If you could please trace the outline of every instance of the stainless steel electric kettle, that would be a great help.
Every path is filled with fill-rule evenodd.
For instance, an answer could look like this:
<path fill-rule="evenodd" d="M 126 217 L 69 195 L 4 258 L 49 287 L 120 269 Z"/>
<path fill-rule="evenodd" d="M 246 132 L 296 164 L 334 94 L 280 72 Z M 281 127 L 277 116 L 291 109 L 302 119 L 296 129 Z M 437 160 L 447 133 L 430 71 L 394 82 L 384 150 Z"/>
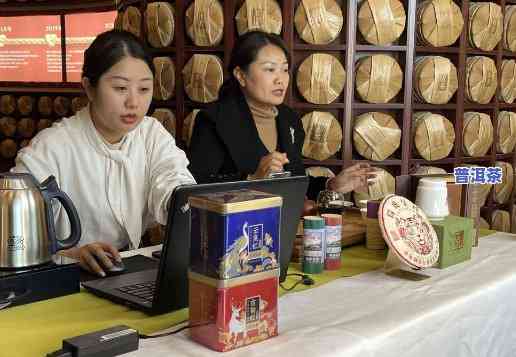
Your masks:
<path fill-rule="evenodd" d="M 75 207 L 69 197 L 59 189 L 53 175 L 40 184 L 30 173 L 0 173 L 0 269 L 13 269 L 24 268 L 49 262 L 58 250 L 69 248 L 77 244 L 81 236 L 81 227 L 79 217 Z M 59 200 L 66 212 L 70 222 L 71 232 L 70 236 L 64 240 L 57 240 L 54 224 L 54 216 L 51 203 L 52 198 Z"/>

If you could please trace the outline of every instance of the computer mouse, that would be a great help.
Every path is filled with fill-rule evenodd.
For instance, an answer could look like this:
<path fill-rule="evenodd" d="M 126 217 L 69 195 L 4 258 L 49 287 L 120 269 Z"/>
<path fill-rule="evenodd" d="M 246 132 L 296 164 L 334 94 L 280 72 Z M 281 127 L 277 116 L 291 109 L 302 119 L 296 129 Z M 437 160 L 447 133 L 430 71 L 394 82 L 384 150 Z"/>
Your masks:
<path fill-rule="evenodd" d="M 108 276 L 109 275 L 125 272 L 124 271 L 127 269 L 122 261 L 119 262 L 115 260 L 112 260 L 113 266 L 110 268 L 104 268 L 104 270 Z"/>

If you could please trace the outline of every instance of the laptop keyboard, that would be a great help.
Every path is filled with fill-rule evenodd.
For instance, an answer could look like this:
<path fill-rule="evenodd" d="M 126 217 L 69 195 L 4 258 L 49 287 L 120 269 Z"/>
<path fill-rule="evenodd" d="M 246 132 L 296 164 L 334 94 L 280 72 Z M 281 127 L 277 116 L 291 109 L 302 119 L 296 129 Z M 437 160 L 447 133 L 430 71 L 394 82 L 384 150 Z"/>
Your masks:
<path fill-rule="evenodd" d="M 127 294 L 132 295 L 144 300 L 152 302 L 155 289 L 155 281 L 148 281 L 150 282 L 140 283 L 124 286 L 117 288 L 117 290 Z"/>

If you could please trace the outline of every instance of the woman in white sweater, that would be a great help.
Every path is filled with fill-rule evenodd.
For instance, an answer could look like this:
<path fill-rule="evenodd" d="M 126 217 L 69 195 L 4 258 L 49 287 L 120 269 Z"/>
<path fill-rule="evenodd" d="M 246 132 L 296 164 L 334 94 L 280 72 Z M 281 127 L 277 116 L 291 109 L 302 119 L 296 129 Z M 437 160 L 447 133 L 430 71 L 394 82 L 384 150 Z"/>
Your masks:
<path fill-rule="evenodd" d="M 120 261 L 119 249 L 137 248 L 147 227 L 154 222 L 166 224 L 168 199 L 176 186 L 195 182 L 187 168 L 188 161 L 183 151 L 175 145 L 175 140 L 155 118 L 145 116 L 152 100 L 154 71 L 151 58 L 146 54 L 138 39 L 128 32 L 114 30 L 99 35 L 85 52 L 82 79 L 82 83 L 89 100 L 89 105 L 70 118 L 66 118 L 41 132 L 17 155 L 15 171 L 32 173 L 40 182 L 51 175 L 55 176 L 60 188 L 70 196 L 79 213 L 83 234 L 77 247 L 59 253 L 78 259 L 82 267 L 105 277 L 105 270 L 114 266 L 109 256 Z M 57 209 L 56 229 L 59 237 L 66 237 L 70 228 L 64 209 Z"/>

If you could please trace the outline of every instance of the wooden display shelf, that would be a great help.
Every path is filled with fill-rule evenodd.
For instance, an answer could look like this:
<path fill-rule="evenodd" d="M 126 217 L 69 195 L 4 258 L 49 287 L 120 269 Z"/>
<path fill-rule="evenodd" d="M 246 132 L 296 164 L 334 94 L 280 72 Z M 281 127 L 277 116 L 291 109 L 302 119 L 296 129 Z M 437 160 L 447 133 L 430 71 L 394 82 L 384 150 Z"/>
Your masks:
<path fill-rule="evenodd" d="M 457 159 L 453 157 L 444 158 L 444 159 L 429 161 L 428 160 L 421 158 L 413 158 L 409 161 L 413 164 L 419 164 L 433 166 L 431 165 L 448 164 L 453 164 L 457 163 Z"/>
<path fill-rule="evenodd" d="M 338 51 L 345 52 L 346 48 L 346 44 L 335 44 L 319 45 L 307 44 L 297 43 L 293 45 L 293 49 L 297 51 L 297 50 L 302 51 Z"/>
<path fill-rule="evenodd" d="M 353 164 L 360 163 L 368 163 L 372 165 L 373 166 L 401 166 L 402 164 L 402 160 L 400 159 L 388 159 L 381 161 L 375 161 L 363 159 L 353 159 L 352 162 Z"/>
<path fill-rule="evenodd" d="M 356 109 L 363 109 L 378 110 L 399 109 L 403 109 L 406 105 L 402 103 L 374 103 L 358 102 L 354 102 L 352 106 Z"/>
<path fill-rule="evenodd" d="M 344 163 L 343 160 L 335 159 L 329 159 L 321 161 L 317 160 L 304 158 L 303 163 L 308 166 L 343 166 Z"/>
<path fill-rule="evenodd" d="M 337 109 L 341 109 L 345 108 L 345 104 L 336 102 L 328 104 L 317 104 L 305 102 L 294 101 L 290 104 L 294 108 L 306 110 L 322 110 Z"/>
<path fill-rule="evenodd" d="M 446 110 L 455 110 L 457 106 L 458 105 L 454 103 L 438 104 L 418 103 L 414 103 L 413 106 L 415 110 L 427 110 L 431 111 Z"/>
<path fill-rule="evenodd" d="M 381 46 L 369 45 L 359 44 L 354 48 L 356 48 L 356 52 L 367 52 L 371 51 L 378 52 L 404 52 L 407 50 L 407 46 L 403 45 Z"/>
<path fill-rule="evenodd" d="M 456 54 L 460 53 L 460 48 L 456 47 L 442 47 L 422 46 L 416 46 L 415 50 L 417 54 L 418 53 L 422 53 L 439 54 Z"/>
<path fill-rule="evenodd" d="M 80 87 L 75 86 L 69 87 L 63 85 L 57 86 L 42 86 L 38 85 L 32 86 L 27 86 L 23 85 L 17 86 L 2 86 L 0 81 L 0 93 L 5 94 L 37 94 L 41 93 L 50 94 L 84 94 L 84 90 Z"/>

